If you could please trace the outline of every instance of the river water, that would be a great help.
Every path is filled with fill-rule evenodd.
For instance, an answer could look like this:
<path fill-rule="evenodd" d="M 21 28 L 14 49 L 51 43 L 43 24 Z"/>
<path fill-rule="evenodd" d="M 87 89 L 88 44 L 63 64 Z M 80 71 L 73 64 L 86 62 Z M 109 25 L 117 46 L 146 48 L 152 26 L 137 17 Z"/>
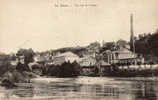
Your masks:
<path fill-rule="evenodd" d="M 0 100 L 158 100 L 158 83 L 157 78 L 117 78 L 97 77 L 79 77 L 77 78 L 40 78 L 34 79 L 30 82 L 32 83 L 22 84 L 17 84 L 20 86 L 15 88 L 9 89 L 2 87 L 0 87 Z"/>

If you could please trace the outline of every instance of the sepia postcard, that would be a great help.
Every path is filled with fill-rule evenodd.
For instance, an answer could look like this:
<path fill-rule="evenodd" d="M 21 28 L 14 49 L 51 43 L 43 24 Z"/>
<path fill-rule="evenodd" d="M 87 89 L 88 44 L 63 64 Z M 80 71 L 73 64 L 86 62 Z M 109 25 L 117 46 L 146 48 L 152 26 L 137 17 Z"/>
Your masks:
<path fill-rule="evenodd" d="M 0 100 L 158 100 L 158 0 L 0 0 Z"/>

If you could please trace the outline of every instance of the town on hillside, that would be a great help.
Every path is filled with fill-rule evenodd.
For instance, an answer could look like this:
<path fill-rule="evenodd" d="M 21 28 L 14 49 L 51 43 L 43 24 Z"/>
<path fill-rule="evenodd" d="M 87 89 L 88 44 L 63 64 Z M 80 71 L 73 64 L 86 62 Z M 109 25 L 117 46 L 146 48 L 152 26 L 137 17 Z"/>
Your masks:
<path fill-rule="evenodd" d="M 115 42 L 105 42 L 101 43 L 97 42 L 90 43 L 88 46 L 66 47 L 53 50 L 49 50 L 41 52 L 36 52 L 32 49 L 25 49 L 21 48 L 15 53 L 10 54 L 0 53 L 0 75 L 3 85 L 16 83 L 19 82 L 29 82 L 30 78 L 41 77 L 66 77 L 89 76 L 107 76 L 112 77 L 110 76 L 120 77 L 151 76 L 158 76 L 158 52 L 157 54 L 158 46 L 158 30 L 153 33 L 143 33 L 138 36 L 134 36 L 133 27 L 133 20 L 131 21 L 130 41 L 126 41 L 122 39 Z M 133 18 L 131 15 L 131 20 Z"/>
<path fill-rule="evenodd" d="M 43 52 L 35 52 L 31 49 L 19 49 L 16 54 L 12 54 L 6 55 L 8 54 L 1 53 L 0 58 L 1 60 L 0 65 L 2 71 L 1 71 L 0 75 L 3 75 L 6 71 L 10 69 L 14 69 L 14 68 L 10 66 L 17 66 L 16 68 L 21 71 L 30 71 L 39 75 L 57 76 L 60 77 L 67 77 L 79 75 L 88 75 L 92 76 L 103 75 L 111 75 L 120 74 L 123 70 L 126 75 L 128 70 L 129 72 L 130 70 L 132 76 L 137 74 L 138 72 L 137 71 L 147 71 L 147 73 L 150 73 L 146 70 L 151 69 L 151 64 L 153 69 L 157 69 L 157 44 L 158 31 L 154 32 L 156 33 L 150 34 L 143 34 L 138 37 L 134 37 L 134 48 L 133 46 L 133 42 L 129 41 L 121 40 L 121 39 L 116 42 L 103 42 L 101 45 L 99 42 L 95 42 L 91 43 L 87 46 L 83 47 L 74 47 L 62 48 L 54 50 L 50 50 Z M 142 72 L 142 75 L 147 75 L 149 74 L 144 74 L 144 72 Z M 65 73 L 62 72 L 65 71 Z M 123 76 L 125 76 L 124 73 Z M 120 73 L 118 72 L 121 71 Z"/>

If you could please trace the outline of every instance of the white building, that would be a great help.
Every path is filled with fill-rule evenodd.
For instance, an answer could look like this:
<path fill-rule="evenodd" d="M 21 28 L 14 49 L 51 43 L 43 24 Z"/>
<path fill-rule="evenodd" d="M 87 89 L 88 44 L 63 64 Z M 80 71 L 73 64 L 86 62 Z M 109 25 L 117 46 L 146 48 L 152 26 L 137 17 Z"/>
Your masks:
<path fill-rule="evenodd" d="M 53 58 L 53 64 L 56 65 L 60 65 L 65 62 L 68 62 L 73 63 L 74 61 L 78 61 L 79 60 L 79 56 L 78 56 L 75 54 L 71 52 L 66 52 L 61 54 L 60 54 L 54 57 Z"/>
<path fill-rule="evenodd" d="M 110 60 L 111 58 L 111 63 L 117 63 L 121 61 L 124 61 L 122 62 L 123 64 L 125 60 L 127 62 L 133 62 L 134 63 L 137 57 L 137 55 L 128 49 L 126 48 L 122 48 L 118 50 L 112 52 L 111 56 Z"/>

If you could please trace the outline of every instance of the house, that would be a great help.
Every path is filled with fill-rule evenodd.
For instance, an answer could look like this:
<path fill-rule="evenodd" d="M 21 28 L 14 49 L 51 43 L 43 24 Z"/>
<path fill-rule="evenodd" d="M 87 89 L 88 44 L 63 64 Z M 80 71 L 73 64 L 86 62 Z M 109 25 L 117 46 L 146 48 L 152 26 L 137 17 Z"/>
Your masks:
<path fill-rule="evenodd" d="M 99 52 L 100 48 L 101 47 L 99 42 L 94 42 L 90 44 L 86 47 L 86 51 L 84 57 L 88 56 L 92 56 L 95 57 L 96 52 Z"/>
<path fill-rule="evenodd" d="M 38 54 L 33 57 L 33 58 L 35 62 L 38 62 L 46 60 L 39 54 Z"/>
<path fill-rule="evenodd" d="M 94 42 L 90 44 L 87 46 L 87 48 L 88 52 L 92 53 L 95 52 L 99 52 L 99 50 L 101 46 L 99 42 Z"/>
<path fill-rule="evenodd" d="M 53 51 L 51 52 L 52 56 L 56 56 L 62 53 L 59 51 Z"/>
<path fill-rule="evenodd" d="M 133 52 L 126 48 L 120 48 L 119 50 L 113 51 L 112 51 L 110 59 L 111 59 L 110 62 L 113 63 L 134 63 L 137 57 L 137 54 L 133 53 Z"/>
<path fill-rule="evenodd" d="M 77 62 L 81 65 L 79 66 L 86 66 L 84 67 L 93 66 L 96 64 L 96 59 L 95 58 L 91 56 L 87 56 L 87 57 L 80 58 L 79 62 Z"/>
<path fill-rule="evenodd" d="M 109 64 L 124 63 L 133 63 L 137 61 L 135 60 L 139 60 L 136 58 L 138 58 L 137 54 L 134 53 L 127 48 L 125 47 L 120 46 L 117 50 L 111 51 L 112 50 L 107 50 L 102 53 L 103 57 L 103 59 L 104 61 L 109 63 Z"/>
<path fill-rule="evenodd" d="M 35 55 L 33 59 L 34 59 L 34 62 L 36 62 L 40 64 L 45 65 L 45 64 L 47 60 L 47 58 L 43 56 L 40 55 L 40 54 L 36 54 L 38 55 Z"/>
<path fill-rule="evenodd" d="M 68 62 L 73 63 L 74 61 L 78 61 L 79 60 L 79 56 L 78 56 L 75 54 L 71 52 L 64 52 L 66 53 L 62 53 L 58 55 L 53 57 L 52 60 L 53 60 L 52 64 L 55 65 L 60 65 L 64 63 L 64 62 Z"/>
<path fill-rule="evenodd" d="M 96 66 L 96 59 L 94 57 L 90 56 L 87 56 L 79 59 L 81 60 L 79 61 L 78 62 L 82 69 L 82 74 L 87 75 L 91 75 L 89 74 L 93 73 L 94 69 Z"/>
<path fill-rule="evenodd" d="M 45 64 L 51 61 L 52 61 L 52 56 L 50 52 L 45 52 L 43 53 L 42 53 L 34 55 L 33 59 L 35 60 L 33 61 L 44 65 Z"/>

